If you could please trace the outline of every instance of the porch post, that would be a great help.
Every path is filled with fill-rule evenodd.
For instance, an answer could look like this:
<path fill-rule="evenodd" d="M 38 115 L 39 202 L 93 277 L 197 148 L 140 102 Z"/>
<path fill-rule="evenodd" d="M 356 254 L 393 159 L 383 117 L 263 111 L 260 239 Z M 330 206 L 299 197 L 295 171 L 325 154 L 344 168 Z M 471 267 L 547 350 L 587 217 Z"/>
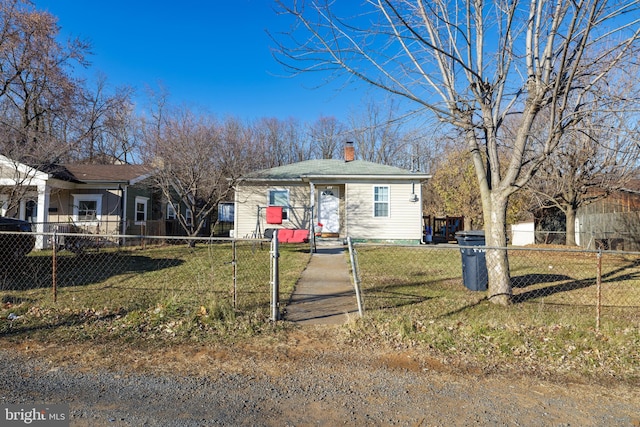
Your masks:
<path fill-rule="evenodd" d="M 309 218 L 310 223 L 309 232 L 310 236 L 311 236 L 309 240 L 310 244 L 310 253 L 315 252 L 316 246 L 315 225 L 316 227 L 315 212 L 315 186 L 313 182 L 309 180 L 310 190 L 310 220 Z"/>
<path fill-rule="evenodd" d="M 36 232 L 39 233 L 36 237 L 36 243 L 35 245 L 36 249 L 43 249 L 48 246 L 47 241 L 48 241 L 42 233 L 50 231 L 49 229 L 45 230 L 45 225 L 48 221 L 48 213 L 51 189 L 46 183 L 37 185 L 37 204 L 36 227 Z"/>

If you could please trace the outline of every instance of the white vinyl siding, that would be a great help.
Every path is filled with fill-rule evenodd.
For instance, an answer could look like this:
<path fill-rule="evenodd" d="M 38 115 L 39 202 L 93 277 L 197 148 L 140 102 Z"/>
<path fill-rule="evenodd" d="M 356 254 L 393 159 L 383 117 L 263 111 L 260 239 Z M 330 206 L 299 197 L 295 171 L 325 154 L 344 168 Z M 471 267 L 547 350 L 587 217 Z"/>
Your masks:
<path fill-rule="evenodd" d="M 348 235 L 355 239 L 388 240 L 408 240 L 419 241 L 422 237 L 422 220 L 421 201 L 412 202 L 410 197 L 414 188 L 410 182 L 396 183 L 373 184 L 369 182 L 360 182 L 356 183 L 347 183 L 345 199 L 346 203 L 345 220 Z M 374 187 L 389 186 L 389 216 L 383 217 L 374 217 Z"/>
<path fill-rule="evenodd" d="M 392 182 L 362 180 L 347 182 L 341 195 L 341 211 L 341 236 L 349 236 L 355 239 L 420 241 L 422 237 L 422 218 L 420 184 L 408 181 L 396 183 Z M 276 188 L 272 185 L 239 185 L 235 200 L 235 217 L 234 232 L 236 237 L 252 237 L 256 229 L 258 205 L 264 208 L 268 190 Z M 290 222 L 285 226 L 293 228 L 309 228 L 309 212 L 299 208 L 310 204 L 310 187 L 308 183 L 303 184 L 279 185 L 278 188 L 289 190 L 289 205 L 296 208 L 290 209 Z M 389 187 L 389 217 L 374 217 L 374 202 L 373 189 L 376 185 Z M 260 231 L 264 234 L 265 227 L 274 228 L 279 226 L 265 224 L 265 210 L 261 208 Z M 418 197 L 418 201 L 411 201 L 414 188 Z M 316 190 L 316 200 L 318 196 L 319 184 Z"/>
<path fill-rule="evenodd" d="M 234 233 L 236 237 L 243 238 L 248 238 L 252 237 L 256 230 L 258 209 L 260 206 L 260 232 L 264 233 L 265 228 L 279 228 L 277 225 L 267 224 L 265 217 L 269 191 L 275 188 L 274 186 L 264 185 L 242 185 L 238 187 L 235 195 L 234 228 Z M 288 214 L 289 223 L 280 227 L 297 228 L 303 228 L 308 229 L 309 225 L 309 212 L 305 211 L 304 207 L 308 207 L 310 202 L 310 189 L 308 184 L 299 184 L 295 185 L 282 185 L 277 188 L 288 190 L 290 208 Z"/>

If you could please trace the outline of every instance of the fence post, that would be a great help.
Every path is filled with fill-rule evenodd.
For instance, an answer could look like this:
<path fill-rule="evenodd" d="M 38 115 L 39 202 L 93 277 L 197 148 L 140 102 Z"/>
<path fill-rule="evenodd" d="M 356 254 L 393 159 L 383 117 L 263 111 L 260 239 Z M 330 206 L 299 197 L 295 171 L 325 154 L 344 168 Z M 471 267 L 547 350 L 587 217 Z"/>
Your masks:
<path fill-rule="evenodd" d="M 52 264 L 52 283 L 53 297 L 54 303 L 57 303 L 57 257 L 58 237 L 55 229 L 53 233 Z"/>
<path fill-rule="evenodd" d="M 601 305 L 602 287 L 601 289 L 602 281 L 602 249 L 599 249 L 597 253 L 597 278 L 596 285 L 597 291 L 596 314 L 596 330 L 599 331 L 601 322 Z"/>
<path fill-rule="evenodd" d="M 271 246 L 271 250 L 272 266 L 271 270 L 272 274 L 272 308 L 272 313 L 271 320 L 274 321 L 280 320 L 279 305 L 279 255 L 278 234 L 278 230 L 275 230 L 272 237 Z"/>
<path fill-rule="evenodd" d="M 355 292 L 356 292 L 356 296 L 359 314 L 362 318 L 364 311 L 360 290 L 360 282 L 358 273 L 356 260 L 355 253 L 352 242 L 351 237 L 347 238 L 353 276 Z"/>
<path fill-rule="evenodd" d="M 235 239 L 232 242 L 232 269 L 233 279 L 232 277 L 233 283 L 233 305 L 234 309 L 237 309 L 237 243 Z"/>

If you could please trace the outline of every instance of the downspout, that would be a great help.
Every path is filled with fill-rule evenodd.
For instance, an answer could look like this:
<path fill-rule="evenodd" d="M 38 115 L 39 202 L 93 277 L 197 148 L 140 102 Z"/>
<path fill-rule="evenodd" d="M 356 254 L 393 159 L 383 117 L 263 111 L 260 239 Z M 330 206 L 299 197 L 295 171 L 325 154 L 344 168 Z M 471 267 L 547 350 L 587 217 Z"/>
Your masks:
<path fill-rule="evenodd" d="M 126 219 L 127 211 L 126 207 L 127 207 L 126 199 L 127 201 L 128 186 L 123 187 L 119 184 L 119 188 L 121 195 L 121 213 L 120 217 L 121 225 L 121 234 L 126 236 L 126 225 L 127 221 Z M 126 244 L 124 238 L 122 240 L 122 245 Z"/>
<path fill-rule="evenodd" d="M 315 217 L 316 219 L 315 210 L 315 186 L 313 182 L 309 180 L 310 190 L 310 220 L 309 233 L 311 237 L 309 240 L 310 242 L 310 251 L 311 253 L 315 252 L 316 248 L 316 243 L 315 228 L 316 222 Z"/>

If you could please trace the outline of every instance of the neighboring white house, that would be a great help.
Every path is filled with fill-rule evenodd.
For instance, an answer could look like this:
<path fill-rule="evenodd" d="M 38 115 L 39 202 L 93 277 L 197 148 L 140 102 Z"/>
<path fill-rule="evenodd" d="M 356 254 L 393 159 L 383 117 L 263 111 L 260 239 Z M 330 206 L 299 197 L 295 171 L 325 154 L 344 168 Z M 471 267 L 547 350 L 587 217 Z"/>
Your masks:
<path fill-rule="evenodd" d="M 345 239 L 349 237 L 356 241 L 420 243 L 423 235 L 422 214 L 422 183 L 432 177 L 426 174 L 416 173 L 400 168 L 364 161 L 354 160 L 352 143 L 347 143 L 345 149 L 345 160 L 331 159 L 311 160 L 259 171 L 244 176 L 235 188 L 235 237 L 262 237 L 266 229 L 273 228 L 309 229 L 312 233 L 317 227 L 323 237 Z M 280 206 L 281 214 L 274 217 L 269 215 L 269 208 Z"/>

